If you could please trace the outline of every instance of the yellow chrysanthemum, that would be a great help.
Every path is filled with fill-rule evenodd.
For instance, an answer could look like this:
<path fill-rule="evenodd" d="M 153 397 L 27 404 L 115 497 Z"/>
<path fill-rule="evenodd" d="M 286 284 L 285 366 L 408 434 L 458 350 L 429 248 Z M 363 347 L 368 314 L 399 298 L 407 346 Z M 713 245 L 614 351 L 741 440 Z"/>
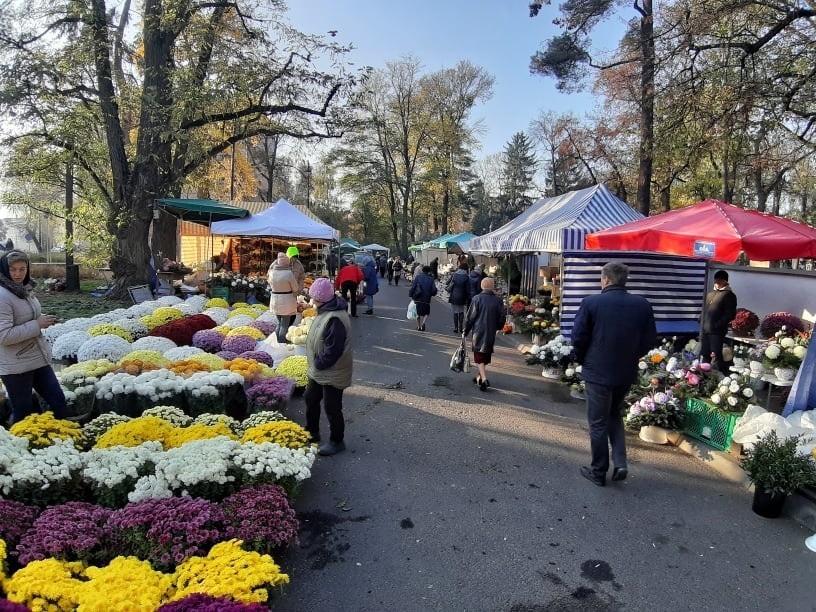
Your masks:
<path fill-rule="evenodd" d="M 153 311 L 152 316 L 166 323 L 175 320 L 180 319 L 184 317 L 183 313 L 178 309 L 171 307 L 160 307 Z"/>
<path fill-rule="evenodd" d="M 71 421 L 55 419 L 51 410 L 41 414 L 35 413 L 14 424 L 9 430 L 12 435 L 28 439 L 31 447 L 36 448 L 43 448 L 49 446 L 57 439 L 70 439 L 76 443 L 82 439 L 82 429 L 79 424 Z"/>
<path fill-rule="evenodd" d="M 198 362 L 205 364 L 212 370 L 224 369 L 226 361 L 217 355 L 206 353 L 194 355 L 187 358 L 186 360 Z"/>
<path fill-rule="evenodd" d="M 244 315 L 252 317 L 254 319 L 258 317 L 259 313 L 255 310 L 247 306 L 240 308 L 235 308 L 235 305 L 233 305 L 233 310 L 229 313 L 228 318 L 232 318 L 236 316 Z"/>
<path fill-rule="evenodd" d="M 228 597 L 243 603 L 266 602 L 269 596 L 267 587 L 274 587 L 289 583 L 289 576 L 281 572 L 279 567 L 269 555 L 243 551 L 241 540 L 231 540 L 214 545 L 206 557 L 193 556 L 177 566 L 174 576 L 176 590 L 170 601 L 175 601 L 196 593 L 201 593 L 216 597 Z"/>
<path fill-rule="evenodd" d="M 107 323 L 105 324 L 100 324 L 90 327 L 86 332 L 92 336 L 97 336 L 109 334 L 119 336 L 132 344 L 133 340 L 132 334 L 122 327 L 112 324 Z"/>
<path fill-rule="evenodd" d="M 260 313 L 264 313 L 264 312 L 268 311 L 268 306 L 264 304 L 260 303 L 256 303 L 251 306 L 252 308 Z"/>
<path fill-rule="evenodd" d="M 168 442 L 174 434 L 175 427 L 163 419 L 153 416 L 142 416 L 123 423 L 116 424 L 98 438 L 94 448 L 111 448 L 115 446 L 135 447 L 147 441 L 155 440 L 160 441 L 165 448 Z"/>
<path fill-rule="evenodd" d="M 258 444 L 265 442 L 271 442 L 276 443 L 287 448 L 296 449 L 307 447 L 310 443 L 311 438 L 309 433 L 301 426 L 291 421 L 283 420 L 266 423 L 248 428 L 241 439 L 242 443 L 250 442 L 254 442 Z"/>
<path fill-rule="evenodd" d="M 82 582 L 77 591 L 78 610 L 85 612 L 108 612 L 112 610 L 155 610 L 161 605 L 172 588 L 172 576 L 153 570 L 149 562 L 132 557 L 117 557 L 104 567 L 88 567 L 85 573 L 89 580 Z"/>
<path fill-rule="evenodd" d="M 297 387 L 305 387 L 308 381 L 306 376 L 307 366 L 307 356 L 290 356 L 282 360 L 279 365 L 275 368 L 274 372 L 276 375 L 285 376 L 294 380 Z"/>
<path fill-rule="evenodd" d="M 227 324 L 223 324 L 215 327 L 216 328 L 212 328 L 212 331 L 220 333 L 225 336 L 232 330 L 231 326 Z"/>
<path fill-rule="evenodd" d="M 220 298 L 211 298 L 205 302 L 204 309 L 212 308 L 229 308 L 229 304 L 226 299 Z"/>
<path fill-rule="evenodd" d="M 82 575 L 85 568 L 81 562 L 66 562 L 51 558 L 31 562 L 16 572 L 5 581 L 4 588 L 10 601 L 24 605 L 30 609 L 45 612 L 59 612 L 77 609 L 79 593 L 82 583 L 76 578 Z"/>
<path fill-rule="evenodd" d="M 242 302 L 235 302 L 231 305 L 233 310 L 237 309 L 246 308 L 250 308 L 250 305 L 246 302 L 240 301 Z"/>
<path fill-rule="evenodd" d="M 199 355 L 194 355 L 189 358 L 175 361 L 167 368 L 179 376 L 186 378 L 197 372 L 210 372 L 214 369 L 210 365 L 201 360 L 192 359 Z"/>
<path fill-rule="evenodd" d="M 175 429 L 166 440 L 165 449 L 179 447 L 190 441 L 215 438 L 221 436 L 225 436 L 234 440 L 239 439 L 224 421 L 220 421 L 210 425 L 199 423 L 195 423 L 187 427 L 180 427 Z"/>
<path fill-rule="evenodd" d="M 147 364 L 151 364 L 158 368 L 166 367 L 170 362 L 159 351 L 142 349 L 138 350 L 132 351 L 121 358 L 117 364 L 120 365 L 127 361 L 136 362 L 141 362 Z"/>
<path fill-rule="evenodd" d="M 238 357 L 225 363 L 225 368 L 242 376 L 247 383 L 251 382 L 262 376 L 265 373 L 261 364 L 255 360 L 242 358 Z"/>
<path fill-rule="evenodd" d="M 80 373 L 87 377 L 93 377 L 100 378 L 115 369 L 116 364 L 106 359 L 99 359 L 97 360 L 90 360 L 71 365 L 63 369 L 60 373 L 62 375 Z"/>
<path fill-rule="evenodd" d="M 230 329 L 225 336 L 229 337 L 237 335 L 244 335 L 249 336 L 256 340 L 260 340 L 266 338 L 265 334 L 258 329 L 253 327 L 247 326 L 241 326 Z"/>

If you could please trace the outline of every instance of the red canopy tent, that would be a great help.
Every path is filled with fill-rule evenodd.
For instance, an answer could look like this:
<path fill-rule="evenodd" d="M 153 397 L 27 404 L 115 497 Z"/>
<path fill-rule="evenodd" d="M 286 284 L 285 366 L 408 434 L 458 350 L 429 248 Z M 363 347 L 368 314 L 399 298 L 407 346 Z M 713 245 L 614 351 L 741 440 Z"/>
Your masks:
<path fill-rule="evenodd" d="M 749 259 L 763 261 L 798 258 L 816 258 L 816 228 L 784 218 L 745 209 L 713 199 L 709 199 L 696 204 L 586 235 L 586 248 L 596 250 L 613 250 L 642 251 L 708 258 L 719 262 L 733 263 L 743 251 Z"/>

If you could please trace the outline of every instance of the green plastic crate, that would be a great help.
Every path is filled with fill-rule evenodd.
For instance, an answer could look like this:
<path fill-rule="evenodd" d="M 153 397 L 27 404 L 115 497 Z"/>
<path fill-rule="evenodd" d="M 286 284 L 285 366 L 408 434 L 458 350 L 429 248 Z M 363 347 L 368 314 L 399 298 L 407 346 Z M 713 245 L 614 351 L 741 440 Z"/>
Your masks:
<path fill-rule="evenodd" d="M 703 401 L 689 398 L 686 402 L 686 413 L 684 417 L 684 433 L 709 445 L 719 450 L 726 451 L 730 449 L 733 433 L 737 418 L 742 415 L 734 413 L 727 413 L 714 409 Z"/>

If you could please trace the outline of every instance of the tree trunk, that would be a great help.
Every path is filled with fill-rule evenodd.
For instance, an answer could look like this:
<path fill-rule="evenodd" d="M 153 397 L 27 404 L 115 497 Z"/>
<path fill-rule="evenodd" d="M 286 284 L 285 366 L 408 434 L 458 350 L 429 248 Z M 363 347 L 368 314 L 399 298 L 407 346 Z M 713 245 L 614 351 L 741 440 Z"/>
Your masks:
<path fill-rule="evenodd" d="M 127 287 L 146 284 L 150 281 L 150 263 L 151 254 L 147 238 L 152 215 L 152 208 L 143 202 L 141 206 L 135 205 L 133 218 L 129 224 L 121 227 L 115 237 L 110 265 L 115 281 L 115 288 L 110 296 L 119 299 L 127 297 Z"/>
<path fill-rule="evenodd" d="M 641 213 L 648 217 L 650 213 L 650 196 L 653 162 L 654 135 L 655 61 L 655 51 L 653 35 L 653 9 L 651 0 L 645 0 L 642 4 L 643 15 L 640 21 L 640 40 L 642 57 L 641 76 L 641 104 L 640 127 L 639 166 L 637 197 L 637 204 Z"/>

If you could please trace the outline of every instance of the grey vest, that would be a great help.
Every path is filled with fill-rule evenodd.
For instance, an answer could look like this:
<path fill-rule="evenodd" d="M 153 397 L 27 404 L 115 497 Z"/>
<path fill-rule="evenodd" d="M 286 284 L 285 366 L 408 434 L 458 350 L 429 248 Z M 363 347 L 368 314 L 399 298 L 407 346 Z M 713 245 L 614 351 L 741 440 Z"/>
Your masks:
<path fill-rule="evenodd" d="M 307 371 L 307 376 L 319 384 L 328 385 L 340 389 L 344 389 L 352 385 L 353 351 L 351 346 L 350 321 L 347 311 L 331 311 L 319 314 L 312 323 L 307 336 L 306 342 L 308 366 Z M 322 370 L 316 370 L 314 363 L 314 355 L 318 354 L 323 350 L 324 334 L 327 325 L 331 318 L 339 318 L 346 330 L 346 339 L 343 353 L 336 363 L 328 369 Z"/>

